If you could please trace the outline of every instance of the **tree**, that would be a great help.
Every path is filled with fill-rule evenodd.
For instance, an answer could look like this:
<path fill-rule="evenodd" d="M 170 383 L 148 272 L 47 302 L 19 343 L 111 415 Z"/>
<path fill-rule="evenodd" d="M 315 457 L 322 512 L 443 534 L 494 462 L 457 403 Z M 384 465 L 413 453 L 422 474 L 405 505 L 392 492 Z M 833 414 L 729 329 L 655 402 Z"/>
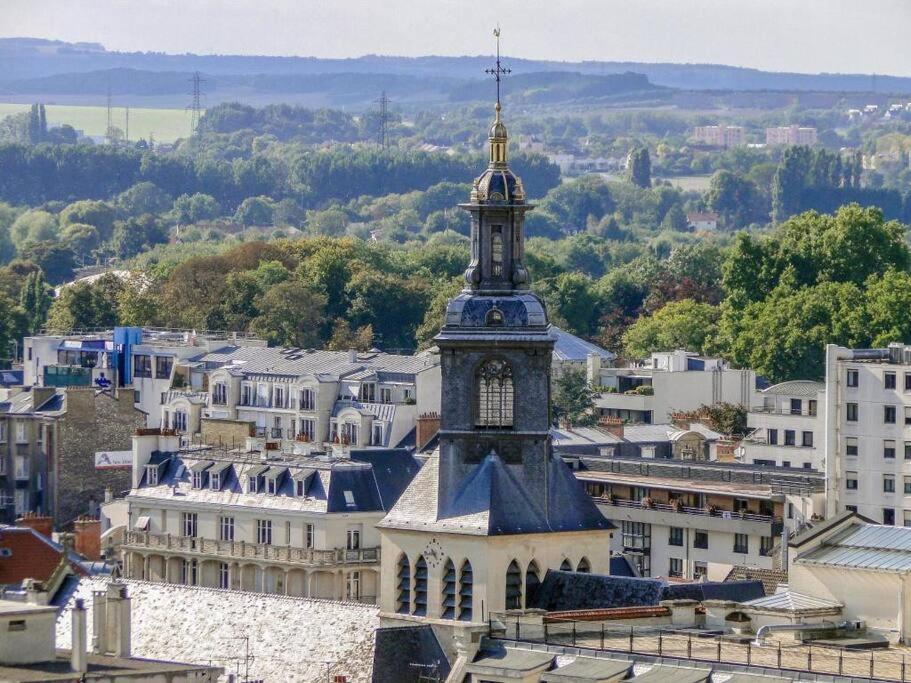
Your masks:
<path fill-rule="evenodd" d="M 347 214 L 342 210 L 336 207 L 320 211 L 311 211 L 307 212 L 307 229 L 310 234 L 317 235 L 338 236 L 343 235 L 349 222 Z"/>
<path fill-rule="evenodd" d="M 533 288 L 541 294 L 545 300 L 553 322 L 562 326 L 574 334 L 584 336 L 590 335 L 597 320 L 598 304 L 597 294 L 594 281 L 581 273 L 562 273 L 554 278 L 533 283 Z"/>
<path fill-rule="evenodd" d="M 111 242 L 112 249 L 119 258 L 129 258 L 140 253 L 145 249 L 168 241 L 168 231 L 156 217 L 148 213 L 139 217 L 116 222 Z"/>
<path fill-rule="evenodd" d="M 866 283 L 865 300 L 864 306 L 869 317 L 869 325 L 873 346 L 883 347 L 893 342 L 911 343 L 911 274 L 905 271 L 889 270 L 882 274 L 873 275 Z"/>
<path fill-rule="evenodd" d="M 552 406 L 553 416 L 558 424 L 565 420 L 572 426 L 581 426 L 590 425 L 595 422 L 594 407 L 594 401 L 598 394 L 587 381 L 586 371 L 579 369 L 568 369 L 556 380 Z"/>
<path fill-rule="evenodd" d="M 716 333 L 720 313 L 717 307 L 691 300 L 670 302 L 650 316 L 642 316 L 625 332 L 624 341 L 626 355 L 631 358 L 647 358 L 652 352 L 680 349 L 699 352 L 707 352 Z"/>
<path fill-rule="evenodd" d="M 146 214 L 160 214 L 171 208 L 173 204 L 172 198 L 154 184 L 147 181 L 143 181 L 132 186 L 118 195 L 115 201 L 125 216 L 134 217 Z"/>
<path fill-rule="evenodd" d="M 815 286 L 795 289 L 783 284 L 777 288 L 764 300 L 752 303 L 739 313 L 726 308 L 720 324 L 719 336 L 726 355 L 739 365 L 752 368 L 774 383 L 789 379 L 817 379 L 823 376 L 825 345 L 831 343 L 854 347 L 866 347 L 870 342 L 870 327 L 867 314 L 862 305 L 863 295 L 859 287 L 852 283 L 825 282 Z"/>
<path fill-rule="evenodd" d="M 40 267 L 49 283 L 54 284 L 62 283 L 72 277 L 75 264 L 73 251 L 68 247 L 58 243 L 47 241 L 42 241 L 29 244 L 21 251 L 22 258 L 31 261 Z"/>
<path fill-rule="evenodd" d="M 81 200 L 68 205 L 60 212 L 59 219 L 61 227 L 73 224 L 87 224 L 96 228 L 102 242 L 109 240 L 112 236 L 116 214 L 114 208 L 107 202 L 87 200 Z"/>
<path fill-rule="evenodd" d="M 257 196 L 255 197 L 249 197 L 242 202 L 235 213 L 234 220 L 247 227 L 254 226 L 265 226 L 273 224 L 273 218 L 274 202 L 269 196 Z"/>
<path fill-rule="evenodd" d="M 590 217 L 595 222 L 600 221 L 602 217 L 614 210 L 615 204 L 610 189 L 601 176 L 589 175 L 563 184 L 550 191 L 540 207 L 541 211 L 553 217 L 566 232 L 581 231 L 585 229 Z"/>
<path fill-rule="evenodd" d="M 72 223 L 66 226 L 62 231 L 60 236 L 63 243 L 73 251 L 76 258 L 82 264 L 91 259 L 95 254 L 100 245 L 100 235 L 95 227 L 87 224 Z"/>
<path fill-rule="evenodd" d="M 29 273 L 21 290 L 20 307 L 24 314 L 27 327 L 29 334 L 35 334 L 42 328 L 46 320 L 52 301 L 52 291 L 45 281 L 43 274 L 40 270 Z"/>
<path fill-rule="evenodd" d="M 346 288 L 347 297 L 351 303 L 347 318 L 355 328 L 370 325 L 385 349 L 414 349 L 416 330 L 423 320 L 429 295 L 429 286 L 422 278 L 404 278 L 400 276 L 371 269 L 363 269 L 353 275 Z"/>
<path fill-rule="evenodd" d="M 628 176 L 631 183 L 641 188 L 649 188 L 651 185 L 651 165 L 649 153 L 647 147 L 638 147 L 630 152 L 628 159 Z"/>
<path fill-rule="evenodd" d="M 10 227 L 13 240 L 20 248 L 29 243 L 44 241 L 51 241 L 57 239 L 57 219 L 53 214 L 42 210 L 30 210 L 21 214 Z"/>
<path fill-rule="evenodd" d="M 661 224 L 662 230 L 673 232 L 688 232 L 691 230 L 685 213 L 679 204 L 674 204 L 667 212 Z"/>
<path fill-rule="evenodd" d="M 720 170 L 713 175 L 705 198 L 708 205 L 711 209 L 719 214 L 725 227 L 729 229 L 737 229 L 747 227 L 751 222 L 763 220 L 760 193 L 758 188 L 752 181 L 730 171 L 726 170 Z"/>
<path fill-rule="evenodd" d="M 369 351 L 373 346 L 373 332 L 372 328 L 369 324 L 352 331 L 349 321 L 342 318 L 336 318 L 333 322 L 332 330 L 330 338 L 327 344 L 327 350 L 342 351 L 353 349 L 360 351 Z"/>
<path fill-rule="evenodd" d="M 174 201 L 173 208 L 179 223 L 195 223 L 216 218 L 221 215 L 221 207 L 215 198 L 208 194 L 197 193 L 193 194 L 183 194 Z"/>
<path fill-rule="evenodd" d="M 47 325 L 52 331 L 63 332 L 79 329 L 102 328 L 109 328 L 118 324 L 117 296 L 121 287 L 120 281 L 116 276 L 108 275 L 94 282 L 77 282 L 62 288 L 59 295 L 54 301 L 50 308 Z"/>
<path fill-rule="evenodd" d="M 251 322 L 251 328 L 255 333 L 263 336 L 274 344 L 294 346 L 302 348 L 320 346 L 322 328 L 325 322 L 326 299 L 324 295 L 309 288 L 296 281 L 287 281 L 274 286 L 263 296 L 260 304 L 261 314 Z"/>

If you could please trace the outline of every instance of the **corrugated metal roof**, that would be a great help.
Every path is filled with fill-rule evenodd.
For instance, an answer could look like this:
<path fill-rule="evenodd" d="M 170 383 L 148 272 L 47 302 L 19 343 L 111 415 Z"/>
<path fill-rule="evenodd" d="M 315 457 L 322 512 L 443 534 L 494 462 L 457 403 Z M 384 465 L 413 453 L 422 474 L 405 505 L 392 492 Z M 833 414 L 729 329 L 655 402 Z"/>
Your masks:
<path fill-rule="evenodd" d="M 911 528 L 869 524 L 856 524 L 825 541 L 822 546 L 798 557 L 797 561 L 803 564 L 811 564 L 893 572 L 911 571 Z"/>
<path fill-rule="evenodd" d="M 777 593 L 742 603 L 747 606 L 762 609 L 786 610 L 791 611 L 813 609 L 821 609 L 837 607 L 844 607 L 841 603 L 790 591 Z"/>
<path fill-rule="evenodd" d="M 808 397 L 812 398 L 817 396 L 818 393 L 825 390 L 825 383 L 807 380 L 793 380 L 779 383 L 764 389 L 762 393 L 778 395 Z"/>

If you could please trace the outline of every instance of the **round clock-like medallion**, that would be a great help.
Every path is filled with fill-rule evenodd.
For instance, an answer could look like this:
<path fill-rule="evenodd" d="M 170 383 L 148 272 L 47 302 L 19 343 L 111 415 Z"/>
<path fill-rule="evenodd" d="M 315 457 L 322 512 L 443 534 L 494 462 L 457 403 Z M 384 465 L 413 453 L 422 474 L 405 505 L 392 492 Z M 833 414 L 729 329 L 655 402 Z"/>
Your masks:
<path fill-rule="evenodd" d="M 428 565 L 435 568 L 443 561 L 444 555 L 442 545 L 433 537 L 422 552 L 424 558 Z"/>

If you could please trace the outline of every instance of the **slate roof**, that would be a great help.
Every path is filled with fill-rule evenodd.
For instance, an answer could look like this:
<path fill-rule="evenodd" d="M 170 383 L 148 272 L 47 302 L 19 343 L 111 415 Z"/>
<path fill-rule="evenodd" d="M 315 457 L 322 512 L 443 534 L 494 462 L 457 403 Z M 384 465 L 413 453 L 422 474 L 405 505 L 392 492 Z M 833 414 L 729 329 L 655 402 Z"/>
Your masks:
<path fill-rule="evenodd" d="M 635 569 L 629 559 L 629 558 L 624 555 L 615 555 L 610 558 L 610 576 L 633 578 L 638 576 Z"/>
<path fill-rule="evenodd" d="M 761 609 L 790 611 L 811 610 L 844 607 L 841 603 L 799 593 L 788 590 L 744 602 L 745 606 Z"/>
<path fill-rule="evenodd" d="M 510 466 L 494 453 L 489 454 L 462 480 L 460 489 L 454 493 L 446 509 L 441 509 L 438 487 L 440 460 L 439 453 L 433 453 L 393 508 L 378 526 L 384 527 L 479 535 L 499 535 L 587 530 L 608 530 L 615 527 L 603 515 L 562 460 L 553 456 L 548 463 L 549 480 L 547 510 L 542 509 L 529 492 L 521 478 L 521 466 Z"/>
<path fill-rule="evenodd" d="M 164 659 L 199 664 L 217 664 L 236 672 L 238 653 L 243 660 L 243 642 L 237 638 L 249 634 L 251 651 L 250 678 L 273 682 L 326 680 L 326 660 L 334 662 L 330 674 L 346 675 L 349 683 L 368 683 L 373 660 L 374 632 L 379 626 L 379 611 L 375 605 L 128 580 L 124 580 L 131 603 L 132 656 L 150 659 Z M 57 620 L 58 647 L 69 648 L 71 643 L 71 610 L 77 597 L 84 600 L 87 611 L 88 643 L 93 637 L 92 592 L 104 589 L 108 581 L 101 579 L 83 579 Z"/>
<path fill-rule="evenodd" d="M 655 665 L 645 673 L 630 679 L 630 683 L 702 683 L 708 681 L 711 674 L 711 669 L 699 669 L 669 666 L 665 665 Z"/>
<path fill-rule="evenodd" d="M 731 600 L 740 602 L 764 596 L 763 584 L 758 581 L 683 583 L 669 584 L 662 579 L 650 578 L 638 578 L 549 570 L 532 598 L 529 606 L 550 612 L 601 609 L 624 607 L 657 606 L 661 600 L 685 599 L 704 600 L 716 599 Z"/>
<path fill-rule="evenodd" d="M 429 680 L 446 680 L 450 672 L 449 662 L 431 626 L 427 625 L 401 627 L 380 628 L 375 631 L 372 683 L 418 683 Z"/>
<path fill-rule="evenodd" d="M 833 567 L 901 573 L 911 570 L 911 527 L 899 527 L 887 525 L 865 524 L 855 524 L 825 540 L 821 546 L 797 557 L 795 561 L 801 564 L 823 565 Z"/>
<path fill-rule="evenodd" d="M 556 339 L 553 351 L 554 359 L 559 361 L 582 362 L 587 361 L 589 354 L 596 354 L 604 361 L 612 361 L 616 356 L 611 352 L 552 325 L 551 330 Z"/>
<path fill-rule="evenodd" d="M 202 450 L 169 454 L 154 453 L 151 463 L 161 462 L 158 485 L 148 486 L 145 472 L 139 486 L 130 492 L 130 498 L 139 502 L 142 498 L 169 499 L 176 497 L 185 502 L 279 510 L 321 513 L 384 512 L 391 508 L 411 479 L 419 470 L 419 462 L 405 449 L 352 450 L 349 459 L 301 456 L 293 461 L 263 461 L 240 457 L 224 459 L 223 454 L 210 450 Z M 210 489 L 207 483 L 200 489 L 193 489 L 190 472 L 197 464 L 207 465 L 214 462 L 216 467 L 229 463 L 222 471 L 222 484 L 219 490 Z M 276 494 L 261 490 L 254 493 L 247 490 L 247 479 L 255 474 L 277 476 L 278 486 Z M 303 496 L 296 495 L 292 475 L 313 471 Z"/>
<path fill-rule="evenodd" d="M 355 361 L 351 361 L 347 351 L 307 350 L 301 349 L 295 350 L 277 347 L 271 348 L 241 346 L 229 347 L 203 355 L 200 360 L 210 368 L 226 366 L 242 374 L 280 375 L 294 377 L 315 375 L 331 381 L 368 370 L 413 375 L 431 366 L 431 360 L 426 355 L 398 355 L 379 352 L 359 354 Z"/>
<path fill-rule="evenodd" d="M 659 579 L 615 577 L 593 574 L 548 570 L 543 580 L 534 595 L 530 607 L 552 611 L 568 611 L 637 606 L 656 606 L 660 600 L 665 583 Z"/>
<path fill-rule="evenodd" d="M 554 654 L 548 652 L 498 646 L 494 646 L 480 651 L 474 661 L 466 667 L 468 673 L 480 673 L 485 667 L 517 672 L 527 672 L 544 667 L 550 666 L 556 658 Z"/>
<path fill-rule="evenodd" d="M 677 583 L 667 585 L 662 594 L 662 600 L 684 599 L 705 600 L 725 600 L 741 602 L 765 597 L 765 590 L 762 582 L 757 580 L 743 580 L 738 581 L 687 583 Z"/>

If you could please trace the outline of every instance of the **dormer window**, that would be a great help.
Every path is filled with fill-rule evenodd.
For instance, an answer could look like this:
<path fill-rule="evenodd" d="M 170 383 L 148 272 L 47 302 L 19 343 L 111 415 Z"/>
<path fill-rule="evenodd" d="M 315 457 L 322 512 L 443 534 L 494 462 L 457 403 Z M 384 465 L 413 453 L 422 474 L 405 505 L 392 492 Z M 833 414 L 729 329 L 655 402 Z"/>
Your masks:
<path fill-rule="evenodd" d="M 204 471 L 194 471 L 192 474 L 192 489 L 202 489 L 204 482 Z"/>
<path fill-rule="evenodd" d="M 250 476 L 248 482 L 248 493 L 257 493 L 258 489 L 258 476 Z"/>
<path fill-rule="evenodd" d="M 376 398 L 376 383 L 363 383 L 360 385 L 359 396 L 359 400 L 365 402 L 375 402 Z"/>
<path fill-rule="evenodd" d="M 300 410 L 313 410 L 315 407 L 315 393 L 313 389 L 303 389 L 300 393 Z"/>
<path fill-rule="evenodd" d="M 221 490 L 221 473 L 212 473 L 210 477 L 209 485 L 211 490 L 216 491 Z"/>
<path fill-rule="evenodd" d="M 306 482 L 303 480 L 297 480 L 295 483 L 296 487 L 295 492 L 296 497 L 305 497 Z"/>
<path fill-rule="evenodd" d="M 214 405 L 227 405 L 227 386 L 223 383 L 220 382 L 213 385 L 213 398 L 212 400 Z"/>
<path fill-rule="evenodd" d="M 158 465 L 146 465 L 146 483 L 150 486 L 154 486 L 158 485 L 159 481 L 159 470 Z"/>
<path fill-rule="evenodd" d="M 267 479 L 267 492 L 273 495 L 277 493 L 277 477 Z"/>
<path fill-rule="evenodd" d="M 501 310 L 497 308 L 493 308 L 487 313 L 485 321 L 487 326 L 502 326 L 504 322 L 503 314 Z"/>

